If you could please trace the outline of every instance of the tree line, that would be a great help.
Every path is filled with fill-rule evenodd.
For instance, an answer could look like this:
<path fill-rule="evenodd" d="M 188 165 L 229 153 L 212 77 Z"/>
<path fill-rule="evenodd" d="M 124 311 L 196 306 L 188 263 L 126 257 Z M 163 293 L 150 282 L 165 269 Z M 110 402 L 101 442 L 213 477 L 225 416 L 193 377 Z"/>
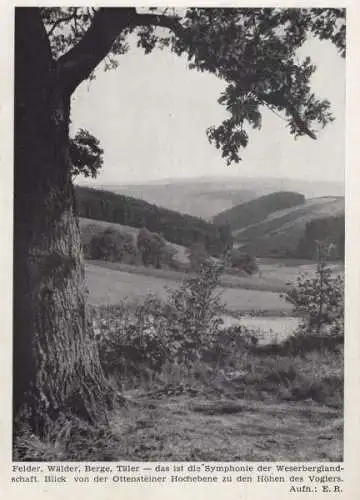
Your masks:
<path fill-rule="evenodd" d="M 326 243 L 328 245 L 330 254 L 329 257 L 336 260 L 344 260 L 345 250 L 345 215 L 341 215 L 337 216 L 333 216 L 318 218 L 307 223 L 304 235 L 300 240 L 298 246 L 298 256 L 302 258 L 317 259 L 318 246 L 318 242 Z"/>
<path fill-rule="evenodd" d="M 293 207 L 299 205 L 303 205 L 305 202 L 305 195 L 295 192 L 279 191 L 262 196 L 249 201 L 226 210 L 213 217 L 213 222 L 217 224 L 228 224 L 232 230 L 238 230 L 260 222 L 266 218 L 271 213 Z"/>
<path fill-rule="evenodd" d="M 205 221 L 200 218 L 159 207 L 139 199 L 106 191 L 76 186 L 75 193 L 77 204 L 77 215 L 81 217 L 121 224 L 138 228 L 146 228 L 151 232 L 159 234 L 168 241 L 188 247 L 195 243 L 202 243 L 210 255 L 219 256 L 232 246 L 232 236 L 229 227 L 222 225 L 216 225 Z"/>

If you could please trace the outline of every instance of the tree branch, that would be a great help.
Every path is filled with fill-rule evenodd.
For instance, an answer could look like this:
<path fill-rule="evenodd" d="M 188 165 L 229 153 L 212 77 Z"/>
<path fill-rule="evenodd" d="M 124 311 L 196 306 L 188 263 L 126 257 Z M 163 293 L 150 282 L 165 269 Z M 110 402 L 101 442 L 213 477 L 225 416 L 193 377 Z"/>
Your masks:
<path fill-rule="evenodd" d="M 167 28 L 175 32 L 180 36 L 183 29 L 177 18 L 170 17 L 162 15 L 148 14 L 138 14 L 135 8 L 100 8 L 94 15 L 92 24 L 77 45 L 72 48 L 58 60 L 58 74 L 66 91 L 71 94 L 81 82 L 87 78 L 101 61 L 105 58 L 110 51 L 113 44 L 116 39 L 124 29 L 139 26 L 155 26 Z"/>
<path fill-rule="evenodd" d="M 135 14 L 134 21 L 136 26 L 154 26 L 161 27 L 169 29 L 178 35 L 182 37 L 184 30 L 180 23 L 180 18 L 176 16 L 171 16 L 173 17 L 163 15 L 163 14 L 159 15 L 155 14 Z"/>
<path fill-rule="evenodd" d="M 75 18 L 76 20 L 76 14 L 74 13 L 70 14 L 70 15 L 62 17 L 58 19 L 53 23 L 51 28 L 47 33 L 48 37 L 50 37 L 56 28 L 57 27 L 64 22 L 66 22 L 70 21 Z"/>
<path fill-rule="evenodd" d="M 272 107 L 278 107 L 279 105 L 288 112 L 291 116 L 294 122 L 301 133 L 308 136 L 315 141 L 317 138 L 314 132 L 310 130 L 298 112 L 295 107 L 290 101 L 286 101 L 280 102 L 275 99 L 269 95 L 262 94 L 258 94 L 257 97 L 261 100 L 262 104 L 268 107 L 273 111 Z"/>

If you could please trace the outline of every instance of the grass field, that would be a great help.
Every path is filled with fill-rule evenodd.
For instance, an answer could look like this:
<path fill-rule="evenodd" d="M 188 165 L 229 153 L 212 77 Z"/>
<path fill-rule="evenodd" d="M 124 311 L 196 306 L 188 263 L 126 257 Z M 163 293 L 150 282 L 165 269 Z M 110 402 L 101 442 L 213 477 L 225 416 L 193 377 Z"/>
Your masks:
<path fill-rule="evenodd" d="M 253 312 L 267 312 L 273 315 L 289 314 L 292 307 L 279 296 L 287 289 L 287 283 L 294 281 L 300 272 L 305 272 L 312 276 L 317 266 L 312 261 L 277 259 L 259 259 L 259 273 L 250 277 L 225 274 L 222 278 L 220 291 L 227 310 L 236 313 Z M 167 295 L 167 288 L 176 288 L 186 274 L 176 271 L 132 266 L 124 264 L 99 261 L 86 261 L 86 277 L 89 290 L 89 300 L 92 305 L 114 305 L 127 296 L 131 300 L 144 298 L 150 291 L 164 299 Z M 343 274 L 344 270 L 343 264 L 335 263 L 331 265 L 335 273 Z"/>
<path fill-rule="evenodd" d="M 306 352 L 288 351 L 271 351 L 261 343 L 247 348 L 240 338 L 234 345 L 224 330 L 220 331 L 219 342 L 213 346 L 215 356 L 227 345 L 226 356 L 214 358 L 216 362 L 200 360 L 189 366 L 180 364 L 168 359 L 159 372 L 135 361 L 137 372 L 131 372 L 133 359 L 127 359 L 126 371 L 122 371 L 119 359 L 131 330 L 125 330 L 125 342 L 118 351 L 110 342 L 111 350 L 100 351 L 113 370 L 108 373 L 121 396 L 121 404 L 109 412 L 109 425 L 92 426 L 77 419 L 56 422 L 42 441 L 25 429 L 15 442 L 14 455 L 16 461 L 198 461 L 341 461 L 343 457 L 343 349 L 341 345 L 331 349 L 310 349 Z M 255 311 L 255 317 L 241 317 L 240 321 L 249 328 L 258 328 L 267 336 L 280 325 L 282 329 L 277 341 L 285 338 L 289 329 L 293 328 L 297 318 L 291 317 L 291 308 L 275 289 L 302 268 L 312 272 L 315 265 L 305 262 L 266 261 L 260 262 L 261 277 L 247 278 L 228 276 L 223 277 L 222 299 L 227 309 L 233 317 Z M 98 262 L 86 262 L 86 274 L 90 304 L 97 306 L 117 305 L 126 296 L 132 301 L 141 301 L 150 292 L 165 299 L 168 288 L 178 287 L 183 274 L 159 270 L 127 267 Z M 119 308 L 99 307 L 99 322 L 108 334 L 119 338 L 119 330 L 112 328 L 111 313 L 119 320 Z M 139 330 L 142 339 L 143 331 Z"/>
<path fill-rule="evenodd" d="M 155 276 L 152 270 L 147 269 L 139 275 L 139 268 L 134 268 L 135 272 L 123 271 L 115 269 L 108 263 L 97 265 L 88 262 L 86 266 L 86 278 L 89 291 L 89 302 L 93 305 L 115 305 L 127 297 L 130 301 L 144 298 L 150 292 L 164 299 L 167 295 L 167 288 L 174 288 L 178 286 L 182 277 L 181 273 L 175 273 L 176 279 L 170 271 L 171 279 L 167 271 L 158 271 Z M 242 313 L 256 311 L 265 311 L 270 312 L 274 315 L 291 312 L 291 306 L 282 299 L 277 291 L 269 291 L 270 285 L 265 290 L 257 289 L 249 289 L 249 282 L 242 285 L 238 283 L 238 287 L 233 286 L 237 279 L 233 277 L 232 287 L 220 287 L 221 297 L 227 310 L 233 313 Z"/>

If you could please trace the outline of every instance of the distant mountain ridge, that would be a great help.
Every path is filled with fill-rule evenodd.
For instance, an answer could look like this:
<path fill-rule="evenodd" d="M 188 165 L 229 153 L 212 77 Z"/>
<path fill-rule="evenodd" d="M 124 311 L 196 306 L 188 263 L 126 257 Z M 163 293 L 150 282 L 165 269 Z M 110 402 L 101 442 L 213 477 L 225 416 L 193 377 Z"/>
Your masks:
<path fill-rule="evenodd" d="M 340 182 L 318 181 L 310 181 L 302 179 L 274 178 L 250 178 L 233 175 L 235 176 L 164 179 L 151 181 L 140 184 L 128 184 L 124 185 L 114 184 L 101 184 L 97 182 L 93 184 L 93 188 L 109 190 L 116 193 L 134 197 L 176 211 L 189 214 L 209 220 L 218 213 L 261 196 L 280 191 L 289 191 L 301 193 L 307 198 L 311 198 L 323 196 L 344 196 L 344 184 Z"/>

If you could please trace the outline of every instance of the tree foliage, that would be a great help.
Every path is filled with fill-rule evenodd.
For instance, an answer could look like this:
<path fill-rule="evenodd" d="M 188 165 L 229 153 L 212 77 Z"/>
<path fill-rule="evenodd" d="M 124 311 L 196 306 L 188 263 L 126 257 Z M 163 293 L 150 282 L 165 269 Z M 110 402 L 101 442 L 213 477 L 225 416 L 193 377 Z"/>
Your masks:
<path fill-rule="evenodd" d="M 100 141 L 96 138 L 88 131 L 85 129 L 80 129 L 73 138 L 70 138 L 69 151 L 72 164 L 72 175 L 75 176 L 81 174 L 87 177 L 95 178 L 103 165 L 103 150 L 100 146 Z"/>
<path fill-rule="evenodd" d="M 123 262 L 127 264 L 132 264 L 136 265 L 140 263 L 141 259 L 132 235 L 130 233 L 122 232 L 117 229 L 110 227 L 97 234 L 94 234 L 88 244 L 84 245 L 84 255 L 88 258 L 98 260 L 103 260 L 115 262 Z"/>
<path fill-rule="evenodd" d="M 245 252 L 244 252 L 237 248 L 233 248 L 229 253 L 228 260 L 230 269 L 235 270 L 240 270 L 245 272 L 246 274 L 251 275 L 258 271 L 258 267 L 255 258 Z"/>
<path fill-rule="evenodd" d="M 204 262 L 197 270 L 195 275 L 186 278 L 178 289 L 172 290 L 165 305 L 163 313 L 168 321 L 168 329 L 176 358 L 182 362 L 190 362 L 200 358 L 204 351 L 210 347 L 222 321 L 218 314 L 223 310 L 218 289 L 223 268 L 222 264 L 216 264 L 208 260 Z"/>
<path fill-rule="evenodd" d="M 334 277 L 332 269 L 327 265 L 325 252 L 329 249 L 328 245 L 319 242 L 318 247 L 318 262 L 315 277 L 311 278 L 305 274 L 299 275 L 296 284 L 290 288 L 285 297 L 288 302 L 294 305 L 294 312 L 303 317 L 301 332 L 310 335 L 329 335 L 344 336 L 344 279 L 339 275 Z"/>
<path fill-rule="evenodd" d="M 316 69 L 310 57 L 300 60 L 298 50 L 310 36 L 331 41 L 337 48 L 341 56 L 345 56 L 345 38 L 346 32 L 345 9 L 257 8 L 190 8 L 186 9 L 84 8 L 66 8 L 41 8 L 41 14 L 49 38 L 52 54 L 65 74 L 72 71 L 69 88 L 72 92 L 81 81 L 92 76 L 97 64 L 102 63 L 105 70 L 116 68 L 119 63 L 119 56 L 129 51 L 129 34 L 135 36 L 139 47 L 148 53 L 154 49 L 167 47 L 178 55 L 186 54 L 190 68 L 213 73 L 226 83 L 226 87 L 218 101 L 228 111 L 228 117 L 219 125 L 210 126 L 207 131 L 208 138 L 217 147 L 228 164 L 240 161 L 242 149 L 247 146 L 249 139 L 248 128 L 261 129 L 263 108 L 267 108 L 279 114 L 286 120 L 291 134 L 297 137 L 306 135 L 315 139 L 318 130 L 334 119 L 330 111 L 330 103 L 325 99 L 318 98 L 311 90 L 311 78 Z"/>
<path fill-rule="evenodd" d="M 124 377 L 138 375 L 143 371 L 160 372 L 166 363 L 189 367 L 213 349 L 220 333 L 220 329 L 223 323 L 219 315 L 222 309 L 217 289 L 223 268 L 207 261 L 193 276 L 185 278 L 179 287 L 169 291 L 167 299 L 163 302 L 156 296 L 149 294 L 141 304 L 137 304 L 134 310 L 126 301 L 114 307 L 112 314 L 105 320 L 101 320 L 94 310 L 93 328 L 100 350 L 100 357 L 106 373 L 115 377 L 121 381 Z M 103 317 L 105 307 L 98 311 Z M 107 315 L 112 310 L 108 308 Z"/>
<path fill-rule="evenodd" d="M 300 239 L 298 246 L 298 257 L 314 259 L 318 251 L 317 241 L 320 240 L 330 246 L 331 252 L 330 259 L 335 260 L 339 259 L 344 261 L 345 249 L 345 216 L 344 215 L 324 217 L 310 221 L 306 225 L 304 237 Z"/>
<path fill-rule="evenodd" d="M 152 266 L 159 269 L 170 264 L 173 256 L 171 249 L 164 239 L 159 235 L 151 232 L 145 228 L 142 228 L 139 232 L 137 239 L 137 247 L 141 254 L 144 266 Z"/>

